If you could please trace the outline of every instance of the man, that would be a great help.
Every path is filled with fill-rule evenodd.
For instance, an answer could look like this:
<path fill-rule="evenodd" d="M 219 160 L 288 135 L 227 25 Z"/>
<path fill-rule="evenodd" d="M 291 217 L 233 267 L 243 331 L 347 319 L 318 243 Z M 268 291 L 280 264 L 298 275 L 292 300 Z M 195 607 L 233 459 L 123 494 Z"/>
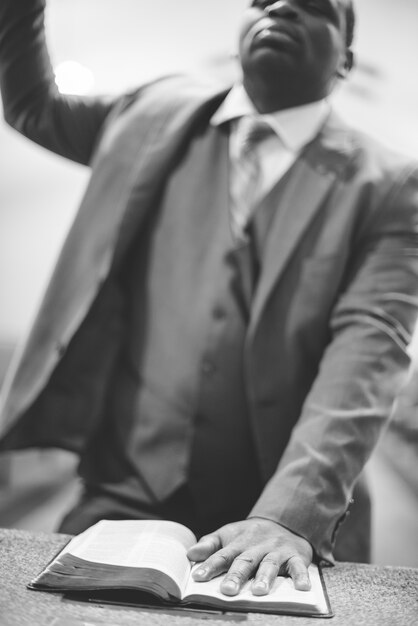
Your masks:
<path fill-rule="evenodd" d="M 308 567 L 313 557 L 332 563 L 332 551 L 356 481 L 384 426 L 409 364 L 406 349 L 415 322 L 418 300 L 418 176 L 416 168 L 348 129 L 330 112 L 325 99 L 353 65 L 351 46 L 354 15 L 350 0 L 254 0 L 244 14 L 240 37 L 240 58 L 244 77 L 228 92 L 183 78 L 162 79 L 114 101 L 62 97 L 56 92 L 44 42 L 42 22 L 44 0 L 4 0 L 0 9 L 0 68 L 5 118 L 20 131 L 53 151 L 93 167 L 90 185 L 61 255 L 32 333 L 5 386 L 3 406 L 3 448 L 53 445 L 79 451 L 85 492 L 81 501 L 63 522 L 62 531 L 77 532 L 103 517 L 165 517 L 184 522 L 202 536 L 188 557 L 203 562 L 195 577 L 201 581 L 228 570 L 221 591 L 232 596 L 253 573 L 252 593 L 267 594 L 278 572 L 288 572 L 298 589 L 309 589 Z M 247 117 L 264 120 L 274 131 L 251 145 L 243 136 Z M 367 558 L 360 533 L 352 533 L 350 554 L 336 548 L 339 558 Z M 246 152 L 262 158 L 255 162 L 239 154 L 241 142 L 251 146 Z"/>

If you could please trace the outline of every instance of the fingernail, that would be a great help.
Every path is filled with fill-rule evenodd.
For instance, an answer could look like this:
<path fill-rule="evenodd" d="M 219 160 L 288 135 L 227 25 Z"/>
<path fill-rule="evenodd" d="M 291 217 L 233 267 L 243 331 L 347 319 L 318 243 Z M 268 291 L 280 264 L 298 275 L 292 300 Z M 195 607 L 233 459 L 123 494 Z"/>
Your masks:
<path fill-rule="evenodd" d="M 265 591 L 267 588 L 267 584 L 265 581 L 259 580 L 254 583 L 254 589 L 262 591 Z"/>
<path fill-rule="evenodd" d="M 226 580 L 228 581 L 224 581 L 223 586 L 222 584 L 223 589 L 227 591 L 234 592 L 238 590 L 238 584 L 235 582 L 231 580 Z"/>
<path fill-rule="evenodd" d="M 309 590 L 310 588 L 310 582 L 308 578 L 306 577 L 299 577 L 297 580 L 298 586 L 303 587 L 303 590 Z"/>
<path fill-rule="evenodd" d="M 196 569 L 195 575 L 202 577 L 206 576 L 207 572 L 208 572 L 208 568 L 204 567 L 203 567 Z"/>

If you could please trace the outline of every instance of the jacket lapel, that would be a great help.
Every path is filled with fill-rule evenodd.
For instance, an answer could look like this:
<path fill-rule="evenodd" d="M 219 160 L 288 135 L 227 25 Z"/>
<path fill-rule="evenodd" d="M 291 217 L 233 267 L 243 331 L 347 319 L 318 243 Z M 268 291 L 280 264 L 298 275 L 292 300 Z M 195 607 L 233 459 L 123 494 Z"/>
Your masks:
<path fill-rule="evenodd" d="M 296 250 L 298 244 L 335 184 L 345 178 L 353 151 L 349 137 L 344 126 L 332 114 L 320 134 L 304 151 L 292 167 L 286 180 L 286 186 L 281 196 L 280 205 L 276 211 L 266 243 L 262 261 L 262 269 L 252 308 L 249 330 L 249 337 L 253 336 L 267 301 L 274 287 L 279 280 L 289 260 Z"/>
<path fill-rule="evenodd" d="M 174 77 L 159 81 L 142 90 L 139 98 L 106 128 L 93 163 L 93 174 L 78 213 L 63 248 L 37 317 L 26 342 L 13 361 L 2 389 L 0 400 L 1 423 L 0 430 L 6 430 L 33 401 L 43 388 L 66 347 L 80 326 L 109 271 L 116 266 L 163 186 L 168 173 L 198 122 L 211 114 L 226 92 L 211 84 L 197 84 L 186 77 Z"/>
<path fill-rule="evenodd" d="M 150 118 L 149 126 L 154 129 L 151 139 L 147 137 L 145 149 L 141 149 L 135 168 L 131 173 L 130 192 L 125 205 L 121 220 L 115 232 L 116 244 L 112 246 L 113 253 L 112 264 L 115 270 L 138 231 L 138 226 L 149 208 L 156 206 L 170 171 L 177 163 L 185 146 L 192 135 L 197 124 L 209 119 L 226 95 L 226 90 L 220 91 L 219 86 L 209 85 L 197 85 L 186 78 L 175 77 L 162 81 L 160 89 L 156 85 L 152 90 L 152 103 L 140 103 L 139 124 L 143 127 L 146 113 Z M 174 81 L 174 86 L 170 86 L 170 81 Z M 153 121 L 158 119 L 158 125 Z"/>

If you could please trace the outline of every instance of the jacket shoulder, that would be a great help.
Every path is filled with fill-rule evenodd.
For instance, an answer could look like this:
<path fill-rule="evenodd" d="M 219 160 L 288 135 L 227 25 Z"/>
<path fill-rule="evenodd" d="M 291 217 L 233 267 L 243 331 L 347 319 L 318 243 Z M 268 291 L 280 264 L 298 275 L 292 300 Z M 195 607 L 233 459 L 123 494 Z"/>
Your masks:
<path fill-rule="evenodd" d="M 192 75 L 175 74 L 159 77 L 141 85 L 133 91 L 123 96 L 114 107 L 113 118 L 131 109 L 140 108 L 143 114 L 146 109 L 151 114 L 156 115 L 173 111 L 177 108 L 181 108 L 185 106 L 193 106 L 194 102 L 198 106 L 205 102 L 220 100 L 225 96 L 231 86 L 214 80 L 208 80 Z"/>
<path fill-rule="evenodd" d="M 339 145 L 351 162 L 352 174 L 367 178 L 370 182 L 389 183 L 396 181 L 401 182 L 409 177 L 418 181 L 418 160 L 398 150 L 376 137 L 350 125 L 335 113 L 332 113 L 323 130 L 325 138 L 323 140 Z"/>

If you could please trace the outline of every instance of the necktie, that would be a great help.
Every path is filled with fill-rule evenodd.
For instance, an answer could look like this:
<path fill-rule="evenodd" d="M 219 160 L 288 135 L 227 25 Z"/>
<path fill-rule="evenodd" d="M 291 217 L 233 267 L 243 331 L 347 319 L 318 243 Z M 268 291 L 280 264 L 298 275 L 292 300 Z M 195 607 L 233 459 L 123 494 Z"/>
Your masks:
<path fill-rule="evenodd" d="M 245 117 L 240 120 L 238 130 L 238 137 L 239 147 L 236 157 L 231 163 L 230 210 L 231 229 L 234 239 L 240 243 L 245 243 L 248 238 L 245 230 L 255 210 L 259 198 L 257 194 L 261 171 L 261 166 L 256 147 L 273 132 L 269 124 L 260 118 L 254 117 Z"/>

